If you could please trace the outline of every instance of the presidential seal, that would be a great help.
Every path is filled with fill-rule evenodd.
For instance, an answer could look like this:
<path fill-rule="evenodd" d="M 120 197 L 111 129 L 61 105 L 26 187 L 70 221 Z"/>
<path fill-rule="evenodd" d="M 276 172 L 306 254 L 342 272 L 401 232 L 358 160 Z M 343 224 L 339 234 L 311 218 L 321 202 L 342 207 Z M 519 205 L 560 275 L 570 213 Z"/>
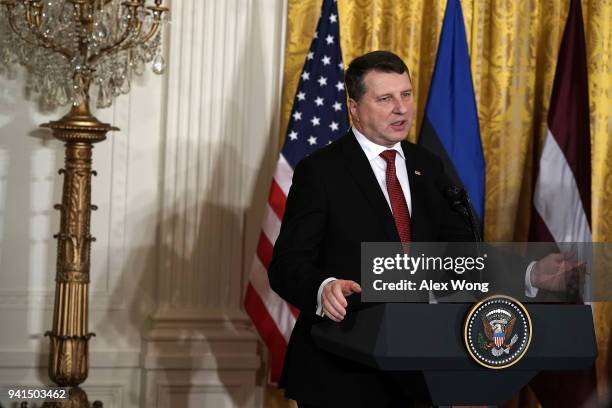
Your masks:
<path fill-rule="evenodd" d="M 520 360 L 529 348 L 532 336 L 532 328 L 531 319 L 525 307 L 517 300 L 507 296 L 497 295 L 488 298 L 474 305 L 468 313 L 464 325 L 464 341 L 469 354 L 477 363 L 487 368 L 500 369 L 511 366 Z"/>

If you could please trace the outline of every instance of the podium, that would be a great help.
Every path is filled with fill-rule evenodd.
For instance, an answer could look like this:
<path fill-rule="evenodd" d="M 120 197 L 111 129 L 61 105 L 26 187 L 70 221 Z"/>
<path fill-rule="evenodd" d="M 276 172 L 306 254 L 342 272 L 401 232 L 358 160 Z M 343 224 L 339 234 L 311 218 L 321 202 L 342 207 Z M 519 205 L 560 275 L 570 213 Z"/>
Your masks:
<path fill-rule="evenodd" d="M 327 321 L 315 324 L 312 329 L 313 338 L 319 347 L 334 354 L 386 372 L 399 380 L 399 386 L 411 390 L 410 372 L 422 372 L 426 389 L 423 397 L 435 405 L 470 405 L 477 404 L 501 405 L 510 399 L 541 370 L 576 370 L 589 368 L 595 362 L 597 351 L 591 307 L 585 305 L 525 304 L 531 317 L 533 334 L 530 346 L 524 357 L 512 366 L 504 369 L 490 369 L 479 365 L 470 357 L 464 345 L 462 326 L 471 304 L 440 304 L 388 303 L 369 306 L 348 314 L 341 323 Z"/>

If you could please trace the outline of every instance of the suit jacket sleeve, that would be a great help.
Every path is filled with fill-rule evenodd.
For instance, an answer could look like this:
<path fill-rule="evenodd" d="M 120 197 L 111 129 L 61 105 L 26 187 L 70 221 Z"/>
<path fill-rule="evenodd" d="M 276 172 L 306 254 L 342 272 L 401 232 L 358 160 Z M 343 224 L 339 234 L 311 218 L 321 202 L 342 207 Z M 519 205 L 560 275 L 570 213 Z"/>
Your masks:
<path fill-rule="evenodd" d="M 269 277 L 271 288 L 284 299 L 302 311 L 315 313 L 317 301 L 317 291 L 324 278 L 317 264 L 328 217 L 328 209 L 324 183 L 324 175 L 320 174 L 315 165 L 308 159 L 304 159 L 296 167 L 293 177 L 292 185 L 289 192 L 280 233 L 275 243 L 272 260 L 269 269 Z"/>

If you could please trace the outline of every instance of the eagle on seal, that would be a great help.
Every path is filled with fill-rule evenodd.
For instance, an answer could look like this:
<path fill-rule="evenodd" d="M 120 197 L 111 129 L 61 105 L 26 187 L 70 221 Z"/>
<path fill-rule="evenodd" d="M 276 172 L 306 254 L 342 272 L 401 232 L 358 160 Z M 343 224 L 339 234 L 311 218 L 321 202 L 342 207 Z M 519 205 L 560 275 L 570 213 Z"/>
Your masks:
<path fill-rule="evenodd" d="M 482 319 L 485 335 L 489 341 L 486 345 L 486 349 L 491 349 L 494 355 L 498 356 L 504 352 L 508 353 L 510 348 L 516 340 L 515 338 L 508 342 L 507 341 L 512 335 L 514 326 L 516 322 L 516 317 L 511 315 L 510 318 L 500 318 L 499 314 L 496 316 L 491 316 L 487 313 L 487 317 L 483 316 Z"/>

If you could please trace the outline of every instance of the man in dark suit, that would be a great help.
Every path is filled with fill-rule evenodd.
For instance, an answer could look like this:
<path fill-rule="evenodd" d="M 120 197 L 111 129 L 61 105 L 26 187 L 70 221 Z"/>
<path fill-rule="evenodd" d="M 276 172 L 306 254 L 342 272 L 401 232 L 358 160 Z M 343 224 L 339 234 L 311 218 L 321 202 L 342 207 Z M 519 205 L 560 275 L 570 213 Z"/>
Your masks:
<path fill-rule="evenodd" d="M 345 136 L 301 161 L 295 169 L 280 233 L 275 245 L 269 276 L 271 287 L 282 297 L 301 311 L 289 342 L 280 386 L 286 388 L 287 397 L 298 400 L 298 407 L 375 407 L 410 406 L 411 401 L 400 395 L 385 374 L 323 351 L 315 345 L 310 333 L 313 324 L 327 318 L 339 322 L 349 312 L 360 305 L 360 251 L 362 242 L 457 241 L 472 241 L 472 234 L 464 220 L 450 208 L 441 190 L 450 184 L 440 160 L 426 149 L 405 141 L 414 117 L 413 89 L 407 67 L 399 57 L 389 52 L 375 51 L 356 58 L 347 69 L 345 80 L 353 126 Z"/>
<path fill-rule="evenodd" d="M 360 292 L 360 247 L 362 242 L 435 241 L 470 241 L 471 234 L 465 223 L 449 207 L 439 187 L 449 185 L 440 160 L 426 150 L 405 140 L 414 116 L 413 90 L 407 68 L 400 58 L 388 52 L 377 51 L 355 59 L 350 65 L 345 77 L 353 128 L 342 138 L 301 161 L 295 170 L 280 234 L 276 242 L 269 275 L 272 288 L 301 311 L 288 346 L 281 386 L 286 387 L 287 396 L 297 400 L 299 406 L 384 407 L 392 403 L 395 392 L 381 373 L 332 355 L 317 348 L 310 335 L 311 325 L 326 316 L 335 321 L 341 321 L 346 313 L 348 295 Z M 350 297 L 351 303 L 358 305 L 359 295 Z M 387 178 L 387 168 L 396 171 Z"/>

